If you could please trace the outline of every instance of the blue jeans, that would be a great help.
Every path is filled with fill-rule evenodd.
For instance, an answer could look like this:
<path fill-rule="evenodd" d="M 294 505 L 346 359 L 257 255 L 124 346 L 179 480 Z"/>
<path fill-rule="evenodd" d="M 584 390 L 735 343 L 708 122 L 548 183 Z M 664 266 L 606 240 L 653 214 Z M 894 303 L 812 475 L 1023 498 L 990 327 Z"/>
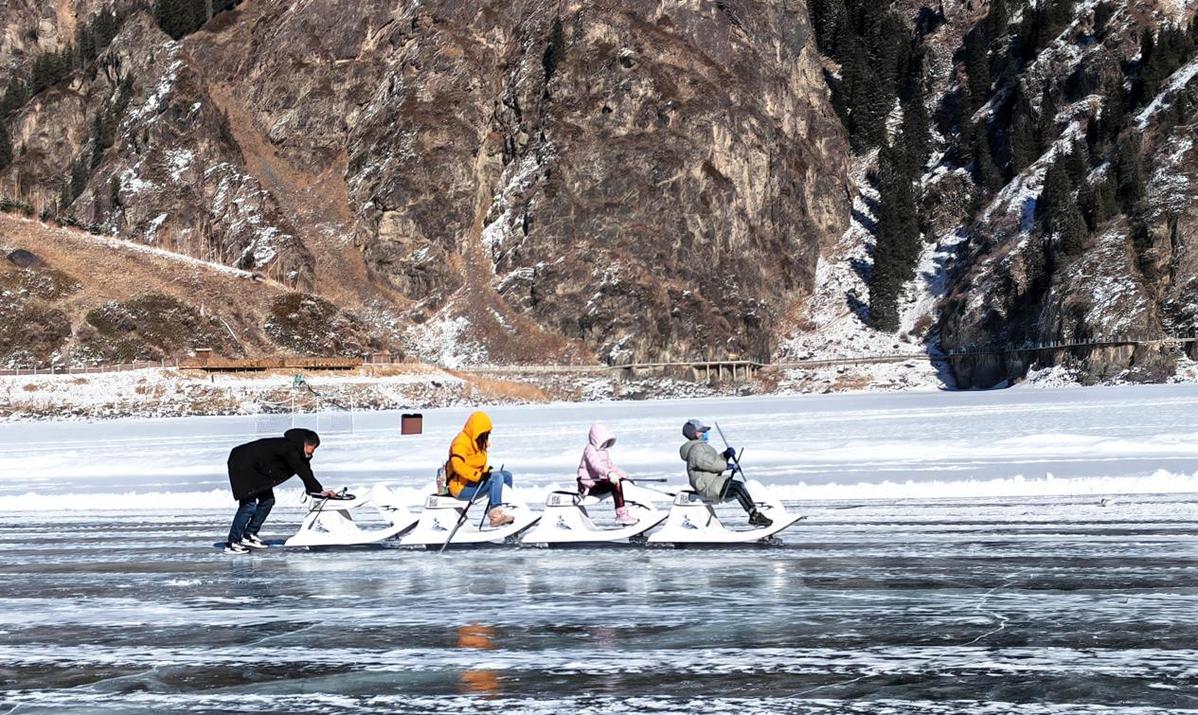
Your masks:
<path fill-rule="evenodd" d="M 228 537 L 230 543 L 240 541 L 243 537 L 257 534 L 274 505 L 275 501 L 273 490 L 267 490 L 239 501 L 239 506 L 233 521 Z"/>
<path fill-rule="evenodd" d="M 473 499 L 480 489 L 489 489 L 489 501 L 488 508 L 502 504 L 502 489 L 504 485 L 511 487 L 513 482 L 511 473 L 505 470 L 492 471 L 489 477 L 477 484 L 463 488 L 457 498 L 468 501 Z"/>

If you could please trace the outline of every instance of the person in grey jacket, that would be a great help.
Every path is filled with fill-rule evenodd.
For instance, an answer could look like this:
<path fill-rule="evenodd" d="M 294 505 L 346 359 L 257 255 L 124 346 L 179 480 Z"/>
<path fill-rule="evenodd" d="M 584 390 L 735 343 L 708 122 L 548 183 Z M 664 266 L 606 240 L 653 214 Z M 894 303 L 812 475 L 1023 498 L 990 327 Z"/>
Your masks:
<path fill-rule="evenodd" d="M 735 463 L 729 463 L 736 457 L 736 450 L 730 446 L 721 453 L 708 443 L 708 432 L 710 428 L 697 419 L 690 419 L 683 425 L 682 433 L 688 441 L 680 447 L 680 458 L 686 462 L 688 477 L 692 488 L 704 498 L 718 503 L 735 498 L 749 516 L 749 525 L 765 527 L 772 525 L 772 521 L 759 511 L 743 482 L 733 479 L 738 468 Z"/>

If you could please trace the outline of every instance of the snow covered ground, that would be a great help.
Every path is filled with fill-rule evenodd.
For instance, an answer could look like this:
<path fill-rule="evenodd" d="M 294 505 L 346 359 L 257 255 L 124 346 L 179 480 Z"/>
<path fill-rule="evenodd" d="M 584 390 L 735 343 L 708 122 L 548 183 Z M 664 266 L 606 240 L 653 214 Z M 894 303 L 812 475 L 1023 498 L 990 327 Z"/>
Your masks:
<path fill-rule="evenodd" d="M 743 452 L 746 472 L 781 491 L 806 518 L 777 547 L 685 550 L 626 548 L 561 550 L 500 548 L 439 554 L 395 548 L 312 552 L 275 549 L 254 556 L 226 556 L 213 547 L 232 516 L 222 464 L 231 445 L 291 426 L 289 416 L 218 417 L 4 425 L 0 442 L 0 713 L 312 712 L 649 713 L 1198 713 L 1198 409 L 1198 386 L 1173 385 L 574 404 L 494 408 L 493 462 L 512 470 L 526 498 L 535 499 L 552 483 L 569 484 L 591 420 L 603 420 L 620 436 L 613 455 L 628 472 L 680 481 L 679 425 L 690 416 L 716 422 Z M 330 486 L 387 483 L 416 500 L 468 409 L 426 410 L 423 435 L 400 436 L 398 412 L 296 418 L 325 437 L 314 463 L 318 476 Z M 298 525 L 301 509 L 280 504 L 263 535 L 285 537 Z"/>
<path fill-rule="evenodd" d="M 1003 391 L 867 394 L 554 404 L 487 408 L 495 422 L 491 459 L 513 471 L 526 498 L 536 501 L 550 485 L 571 483 L 591 421 L 602 420 L 619 436 L 613 455 L 626 470 L 642 476 L 678 479 L 683 473 L 677 454 L 681 424 L 690 417 L 719 422 L 730 442 L 744 449 L 744 467 L 752 478 L 778 487 L 787 499 L 914 498 L 1164 492 L 1198 491 L 1198 385 L 1175 385 L 1053 389 L 1016 388 Z M 123 420 L 84 423 L 13 423 L 0 433 L 0 510 L 228 508 L 225 462 L 230 447 L 262 435 L 277 435 L 291 425 L 315 427 L 325 438 L 313 466 L 325 485 L 361 487 L 383 482 L 418 501 L 471 408 L 425 410 L 423 435 L 399 436 L 400 412 L 374 412 Z M 299 498 L 297 485 L 285 493 Z"/>

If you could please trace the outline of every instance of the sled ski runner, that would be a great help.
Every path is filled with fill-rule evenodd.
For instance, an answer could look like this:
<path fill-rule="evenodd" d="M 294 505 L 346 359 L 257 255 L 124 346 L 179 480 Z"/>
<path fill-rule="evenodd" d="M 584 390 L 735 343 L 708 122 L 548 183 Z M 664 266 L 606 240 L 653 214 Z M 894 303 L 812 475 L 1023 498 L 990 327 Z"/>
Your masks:
<path fill-rule="evenodd" d="M 646 541 L 650 544 L 672 544 L 676 545 L 697 544 L 746 544 L 758 542 L 769 542 L 777 534 L 805 517 L 801 515 L 787 512 L 781 501 L 776 498 L 761 484 L 753 479 L 744 483 L 753 495 L 765 495 L 765 500 L 757 502 L 757 509 L 773 522 L 768 526 L 740 529 L 730 529 L 722 523 L 716 514 L 712 504 L 689 487 L 679 490 L 674 497 L 673 504 L 662 528 L 649 535 Z"/>
<path fill-rule="evenodd" d="M 624 496 L 631 515 L 637 519 L 636 524 L 602 527 L 595 524 L 587 508 L 604 502 L 604 498 L 593 496 L 581 496 L 575 491 L 559 490 L 551 491 L 547 497 L 544 511 L 536 527 L 523 536 L 522 543 L 539 546 L 548 546 L 559 544 L 643 543 L 645 533 L 665 520 L 668 515 L 653 505 L 653 493 L 643 488 L 637 487 L 633 479 L 625 479 L 623 483 Z"/>
<path fill-rule="evenodd" d="M 410 512 L 387 487 L 379 485 L 370 489 L 362 497 L 349 494 L 344 490 L 338 495 L 325 498 L 309 495 L 311 502 L 308 514 L 304 518 L 297 533 L 283 544 L 290 547 L 335 546 L 350 546 L 374 543 L 393 538 L 412 528 L 418 522 L 418 517 Z M 363 529 L 352 517 L 351 512 L 366 506 L 372 506 L 386 523 L 385 527 L 377 529 Z"/>

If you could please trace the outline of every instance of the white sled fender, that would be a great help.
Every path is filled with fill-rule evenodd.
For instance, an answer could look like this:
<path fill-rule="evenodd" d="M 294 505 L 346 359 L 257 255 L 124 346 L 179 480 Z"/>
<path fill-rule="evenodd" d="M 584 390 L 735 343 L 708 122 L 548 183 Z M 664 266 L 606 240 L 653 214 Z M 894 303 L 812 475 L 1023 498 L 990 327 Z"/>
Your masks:
<path fill-rule="evenodd" d="M 491 527 L 487 518 L 485 500 L 470 509 L 465 520 L 454 535 L 450 546 L 490 543 L 503 543 L 533 525 L 541 515 L 534 513 L 509 489 L 505 489 L 503 509 L 514 517 L 513 523 L 499 527 Z M 423 510 L 416 525 L 399 543 L 405 546 L 442 547 L 470 502 L 453 497 L 430 494 L 425 498 Z"/>
<path fill-rule="evenodd" d="M 721 522 L 711 504 L 691 489 L 687 488 L 680 490 L 675 497 L 669 513 L 661 529 L 649 535 L 647 542 L 651 544 L 741 544 L 765 541 L 802 519 L 801 515 L 789 513 L 774 494 L 757 481 L 750 480 L 744 484 L 757 504 L 758 510 L 772 521 L 771 526 L 742 529 L 730 529 Z"/>
<path fill-rule="evenodd" d="M 654 506 L 653 500 L 656 494 L 625 481 L 622 488 L 630 515 L 637 518 L 637 524 L 625 526 L 618 525 L 604 527 L 594 524 L 589 510 L 594 508 L 613 509 L 611 502 L 604 499 L 591 496 L 580 498 L 576 492 L 569 490 L 553 490 L 547 496 L 545 508 L 537 525 L 523 536 L 522 543 L 536 545 L 595 543 L 616 543 L 634 540 L 663 521 L 668 514 Z"/>
<path fill-rule="evenodd" d="M 385 486 L 377 485 L 360 496 L 349 499 L 313 499 L 297 533 L 283 544 L 288 547 L 345 546 L 368 544 L 393 538 L 414 527 L 418 517 L 402 505 L 394 493 Z M 368 506 L 373 507 L 387 525 L 377 529 L 363 529 L 354 520 L 351 512 L 359 511 Z"/>

